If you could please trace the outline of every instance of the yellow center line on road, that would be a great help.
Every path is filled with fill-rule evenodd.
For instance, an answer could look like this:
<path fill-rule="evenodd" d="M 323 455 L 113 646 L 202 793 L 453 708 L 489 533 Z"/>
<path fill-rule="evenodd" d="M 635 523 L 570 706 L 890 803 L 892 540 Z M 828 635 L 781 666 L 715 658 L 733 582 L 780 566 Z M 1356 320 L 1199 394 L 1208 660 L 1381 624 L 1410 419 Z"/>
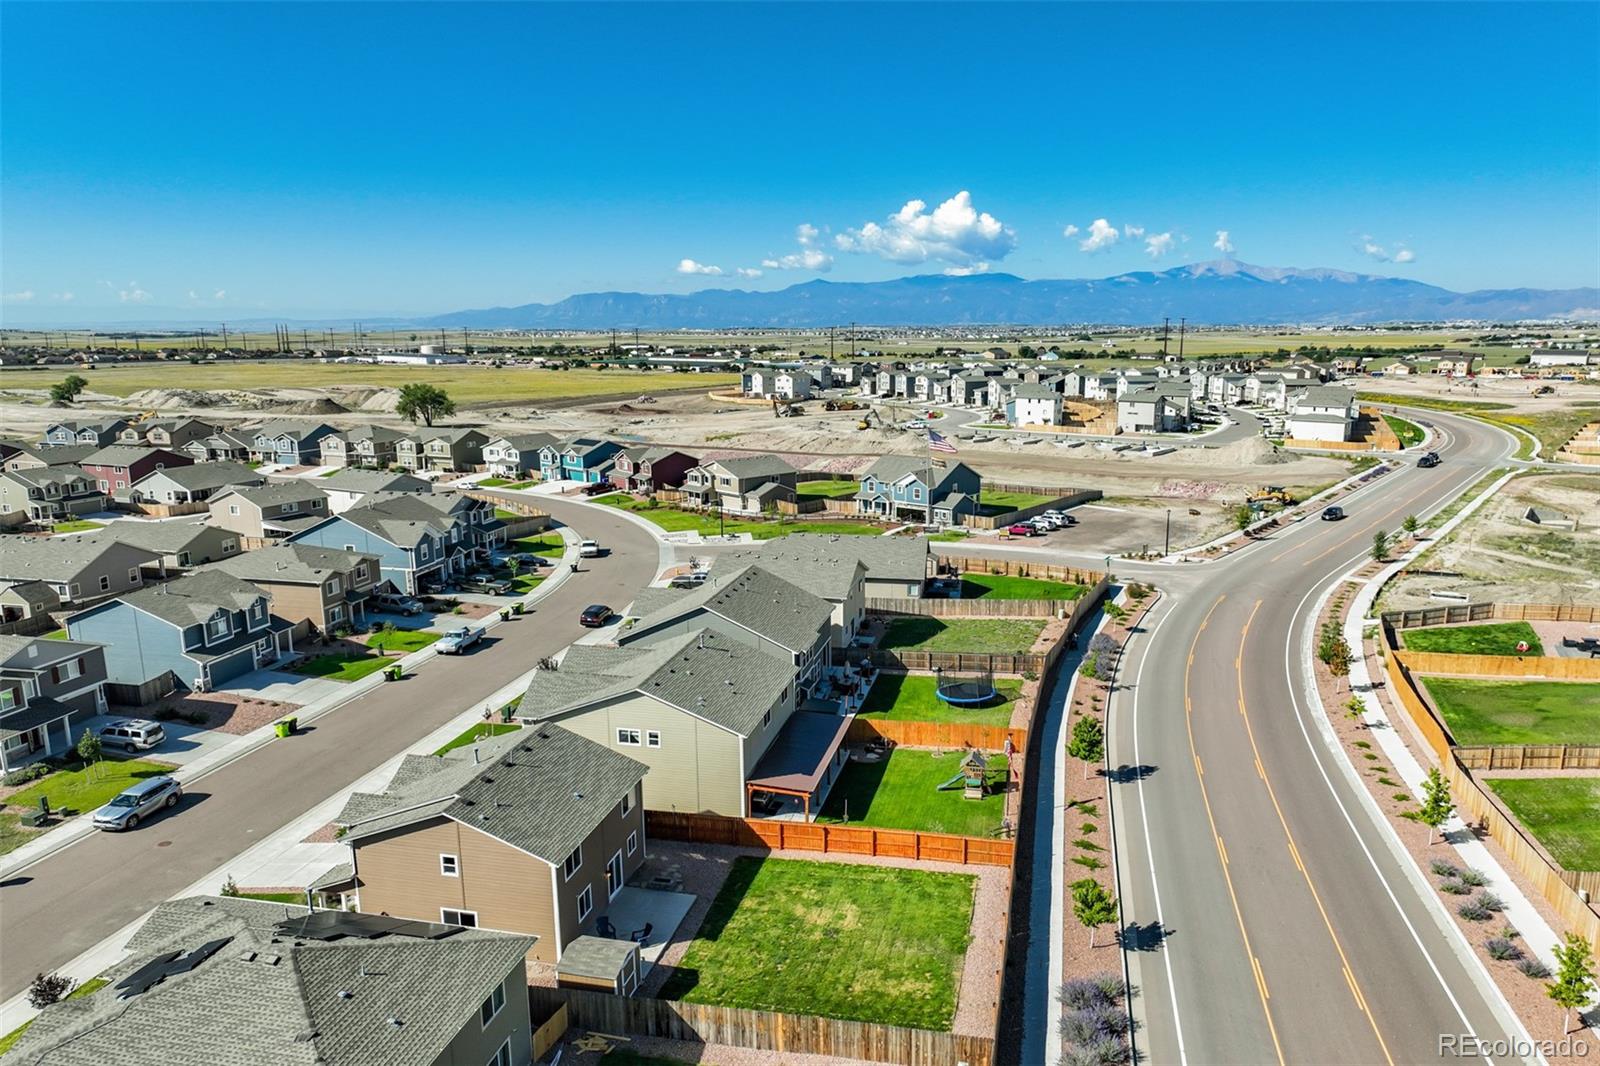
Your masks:
<path fill-rule="evenodd" d="M 1345 952 L 1314 882 L 1301 856 L 1261 757 L 1249 718 L 1243 684 L 1243 671 L 1237 675 L 1239 709 L 1243 715 L 1250 744 L 1255 757 L 1257 768 L 1265 784 L 1273 807 L 1285 835 L 1287 847 L 1296 866 L 1300 870 L 1339 957 L 1347 980 L 1358 1007 L 1367 1018 L 1388 1066 L 1394 1066 L 1394 1061 L 1376 1021 L 1368 1008 Z M 1241 632 L 1239 656 L 1241 660 L 1251 625 L 1264 600 L 1257 600 Z"/>
<path fill-rule="evenodd" d="M 1195 743 L 1190 692 L 1190 670 L 1186 669 L 1184 676 L 1184 706 L 1186 726 L 1191 754 L 1195 762 L 1202 799 L 1217 849 L 1221 868 L 1244 945 L 1255 979 L 1259 996 L 1279 1065 L 1284 1066 L 1286 1062 L 1269 1005 L 1270 994 L 1263 971 L 1251 945 L 1229 869 L 1227 851 L 1217 828 Z M 1192 669 L 1195 648 L 1212 615 L 1225 599 L 1225 595 L 1219 597 L 1206 614 L 1189 648 L 1188 663 Z"/>

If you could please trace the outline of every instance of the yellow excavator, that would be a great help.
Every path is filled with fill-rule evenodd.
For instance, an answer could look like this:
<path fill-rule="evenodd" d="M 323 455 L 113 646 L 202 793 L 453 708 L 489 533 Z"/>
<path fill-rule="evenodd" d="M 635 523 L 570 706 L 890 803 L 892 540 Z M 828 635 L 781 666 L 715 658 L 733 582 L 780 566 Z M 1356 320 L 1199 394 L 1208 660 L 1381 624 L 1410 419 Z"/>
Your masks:
<path fill-rule="evenodd" d="M 1262 505 L 1275 504 L 1286 507 L 1292 506 L 1297 502 L 1294 495 L 1281 486 L 1268 486 L 1253 493 L 1246 497 L 1247 504 L 1254 505 Z"/>

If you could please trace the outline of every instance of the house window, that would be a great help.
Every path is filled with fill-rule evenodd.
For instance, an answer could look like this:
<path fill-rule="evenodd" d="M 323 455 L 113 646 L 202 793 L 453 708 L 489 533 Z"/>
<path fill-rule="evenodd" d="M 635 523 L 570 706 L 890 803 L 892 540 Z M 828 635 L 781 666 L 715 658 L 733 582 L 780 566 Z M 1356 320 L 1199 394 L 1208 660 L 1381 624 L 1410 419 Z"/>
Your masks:
<path fill-rule="evenodd" d="M 655 730 L 651 730 L 646 732 L 646 745 L 653 748 L 661 748 L 661 733 Z"/>
<path fill-rule="evenodd" d="M 568 880 L 582 867 L 582 847 L 580 844 L 564 861 L 563 868 L 564 880 Z"/>
<path fill-rule="evenodd" d="M 641 743 L 641 735 L 640 730 L 633 728 L 618 728 L 616 732 L 617 744 L 627 746 L 639 746 Z"/>
<path fill-rule="evenodd" d="M 477 928 L 477 912 L 447 908 L 441 908 L 441 923 L 470 928 Z"/>
<path fill-rule="evenodd" d="M 329 609 L 328 616 L 330 623 L 336 623 L 342 620 L 344 615 L 344 610 L 342 605 L 336 605 Z"/>
<path fill-rule="evenodd" d="M 79 677 L 83 673 L 81 661 L 76 658 L 62 663 L 57 666 L 58 681 L 67 681 Z"/>
<path fill-rule="evenodd" d="M 633 804 L 632 792 L 624 795 L 618 806 L 618 811 L 619 817 L 624 817 L 631 811 Z"/>
<path fill-rule="evenodd" d="M 771 711 L 769 710 L 763 715 L 762 724 L 763 729 L 771 725 Z"/>
<path fill-rule="evenodd" d="M 425 542 L 418 545 L 418 555 L 421 560 L 425 561 L 429 559 L 430 554 L 428 545 Z"/>
<path fill-rule="evenodd" d="M 229 505 L 228 511 L 230 515 L 237 515 L 240 513 L 237 505 Z"/>
<path fill-rule="evenodd" d="M 329 595 L 338 595 L 342 590 L 342 585 L 339 578 L 335 577 L 329 581 L 327 588 Z"/>
<path fill-rule="evenodd" d="M 498 1015 L 504 1009 L 505 1003 L 504 986 L 500 985 L 495 987 L 491 994 L 482 1002 L 480 1009 L 480 1018 L 482 1025 L 486 1028 Z"/>
<path fill-rule="evenodd" d="M 318 510 L 322 509 L 323 503 L 323 499 L 313 499 L 310 504 L 312 510 Z"/>
<path fill-rule="evenodd" d="M 128 571 L 128 580 L 132 583 L 138 583 L 140 572 L 137 567 L 131 567 Z M 180 564 L 187 565 L 185 561 L 188 553 L 184 553 L 180 558 Z"/>
<path fill-rule="evenodd" d="M 110 580 L 109 576 L 103 575 L 99 579 L 99 587 L 100 591 L 108 591 L 110 588 Z"/>
<path fill-rule="evenodd" d="M 108 487 L 108 481 L 105 479 L 98 479 L 98 486 L 101 491 L 105 491 Z"/>
<path fill-rule="evenodd" d="M 226 617 L 220 615 L 210 622 L 209 627 L 210 634 L 215 637 L 223 637 L 227 635 L 229 631 L 229 624 Z"/>
<path fill-rule="evenodd" d="M 513 1063 L 510 1038 L 508 1037 L 496 1051 L 492 1059 L 488 1062 L 487 1066 L 512 1066 Z"/>
<path fill-rule="evenodd" d="M 592 911 L 593 901 L 593 897 L 592 886 L 586 886 L 579 895 L 577 899 L 578 907 L 578 917 L 580 921 L 586 918 L 588 914 Z"/>
<path fill-rule="evenodd" d="M 632 856 L 635 852 L 637 848 L 637 831 L 629 833 L 626 843 L 626 849 L 628 856 Z"/>
<path fill-rule="evenodd" d="M 441 854 L 439 858 L 441 875 L 448 877 L 460 877 L 458 856 L 451 854 Z"/>

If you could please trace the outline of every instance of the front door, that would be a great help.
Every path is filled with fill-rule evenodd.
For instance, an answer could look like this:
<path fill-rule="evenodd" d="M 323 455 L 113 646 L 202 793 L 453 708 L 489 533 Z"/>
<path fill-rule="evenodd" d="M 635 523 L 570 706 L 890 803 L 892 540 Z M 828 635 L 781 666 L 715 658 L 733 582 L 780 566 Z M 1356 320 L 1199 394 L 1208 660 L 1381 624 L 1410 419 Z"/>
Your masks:
<path fill-rule="evenodd" d="M 614 898 L 623 886 L 623 862 L 622 851 L 617 851 L 607 863 L 606 871 L 608 898 Z"/>

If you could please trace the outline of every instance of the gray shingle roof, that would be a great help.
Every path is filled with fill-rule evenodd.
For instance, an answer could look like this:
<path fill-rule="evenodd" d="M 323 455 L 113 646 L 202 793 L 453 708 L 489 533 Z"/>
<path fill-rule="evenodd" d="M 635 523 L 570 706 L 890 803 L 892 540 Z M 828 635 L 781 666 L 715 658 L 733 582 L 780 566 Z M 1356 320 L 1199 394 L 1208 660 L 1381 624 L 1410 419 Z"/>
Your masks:
<path fill-rule="evenodd" d="M 122 544 L 110 539 L 93 534 L 83 536 L 26 537 L 14 536 L 0 537 L 0 576 L 9 579 L 35 579 L 51 581 L 63 581 L 92 567 L 104 553 L 120 547 L 131 553 L 141 553 L 145 561 L 156 561 L 160 553 Z"/>
<path fill-rule="evenodd" d="M 869 580 L 915 582 L 927 577 L 929 550 L 925 537 L 872 537 L 813 534 L 793 534 L 759 543 L 755 547 L 718 554 L 712 573 L 727 572 L 753 562 L 783 579 L 836 602 L 848 595 L 858 565 L 864 567 Z"/>
<path fill-rule="evenodd" d="M 3 634 L 0 638 L 0 669 L 34 671 L 58 662 L 77 657 L 102 646 L 93 643 Z M 30 656 L 27 652 L 31 645 L 35 650 L 35 654 Z"/>
<path fill-rule="evenodd" d="M 227 461 L 216 461 L 169 467 L 148 474 L 135 483 L 136 487 L 157 476 L 169 479 L 179 487 L 190 490 L 217 488 L 228 485 L 246 486 L 262 483 L 263 477 L 244 464 Z"/>
<path fill-rule="evenodd" d="M 233 490 L 227 495 L 235 495 L 257 506 L 266 507 L 291 502 L 305 502 L 313 499 L 326 498 L 326 493 L 318 486 L 304 479 L 270 482 L 263 485 L 241 487 Z"/>
<path fill-rule="evenodd" d="M 292 542 L 252 550 L 211 564 L 203 569 L 220 571 L 243 580 L 288 584 L 320 584 L 333 575 L 348 573 L 366 557 L 359 553 Z"/>
<path fill-rule="evenodd" d="M 102 447 L 84 457 L 79 464 L 121 466 L 130 466 L 155 454 L 166 450 L 137 445 L 115 444 Z"/>
<path fill-rule="evenodd" d="M 629 643 L 639 640 L 639 634 L 682 618 L 702 609 L 763 636 L 792 652 L 807 651 L 814 644 L 820 631 L 826 631 L 833 610 L 827 601 L 757 565 L 748 565 L 740 570 L 707 580 L 700 588 L 686 591 L 683 596 L 640 618 L 623 640 Z"/>
<path fill-rule="evenodd" d="M 197 541 L 214 535 L 218 528 L 208 524 L 205 514 L 195 518 L 159 521 L 127 519 L 109 522 L 101 529 L 94 532 L 94 536 L 109 539 L 166 554 L 181 551 Z"/>
<path fill-rule="evenodd" d="M 179 579 L 125 594 L 117 598 L 122 602 L 179 626 L 189 626 L 206 622 L 220 610 L 235 611 L 247 610 L 264 595 L 255 585 L 220 571 L 200 570 Z"/>
<path fill-rule="evenodd" d="M 795 469 L 790 463 L 776 456 L 752 456 L 746 457 L 720 459 L 705 465 L 719 465 L 730 474 L 741 479 L 757 477 L 775 477 L 794 473 Z"/>
<path fill-rule="evenodd" d="M 7 472 L 6 476 L 30 486 L 41 487 L 51 484 L 65 487 L 75 481 L 87 481 L 92 485 L 95 481 L 77 465 L 53 465 L 44 467 L 22 468 Z"/>
<path fill-rule="evenodd" d="M 318 479 L 322 488 L 365 493 L 385 491 L 396 491 L 432 493 L 432 483 L 408 474 L 352 468 L 345 468 Z"/>

